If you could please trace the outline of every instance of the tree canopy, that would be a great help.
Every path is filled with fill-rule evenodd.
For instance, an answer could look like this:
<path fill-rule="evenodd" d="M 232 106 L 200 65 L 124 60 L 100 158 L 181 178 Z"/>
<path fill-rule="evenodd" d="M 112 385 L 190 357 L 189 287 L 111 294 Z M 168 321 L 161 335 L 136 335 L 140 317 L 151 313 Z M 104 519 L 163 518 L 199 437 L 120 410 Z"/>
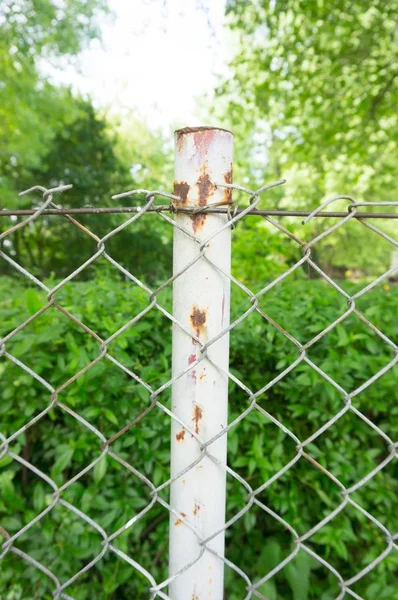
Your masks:
<path fill-rule="evenodd" d="M 237 149 L 237 176 L 255 187 L 270 179 L 285 177 L 288 183 L 276 193 L 274 207 L 312 210 L 324 200 L 339 195 L 351 195 L 359 201 L 389 201 L 397 199 L 396 167 L 398 156 L 398 1 L 368 0 L 361 2 L 338 1 L 331 4 L 321 0 L 287 0 L 283 2 L 264 0 L 227 0 L 227 12 L 230 26 L 235 35 L 236 51 L 230 66 L 230 77 L 217 89 L 224 123 L 234 130 Z M 369 231 L 351 224 L 321 244 L 321 263 L 323 267 L 336 266 L 343 272 L 352 268 L 384 270 L 390 262 L 391 251 L 379 237 L 369 244 Z M 318 233 L 327 224 L 314 221 L 307 226 L 307 232 Z M 384 222 L 381 226 L 387 232 L 391 232 L 393 224 Z M 347 202 L 343 201 L 335 209 L 346 210 Z M 361 247 L 361 253 L 354 252 L 356 247 Z M 347 253 L 347 247 L 353 248 L 353 252 Z"/>
<path fill-rule="evenodd" d="M 38 167 L 56 133 L 75 119 L 77 111 L 73 98 L 69 90 L 52 86 L 40 73 L 40 61 L 62 56 L 76 55 L 88 40 L 98 35 L 98 17 L 106 8 L 106 0 L 66 0 L 61 3 L 54 0 L 2 0 L 0 7 L 0 187 L 4 206 L 15 204 L 15 181 L 22 171 L 28 172 L 31 167 Z"/>
<path fill-rule="evenodd" d="M 392 196 L 396 191 L 394 171 L 398 156 L 398 118 L 396 108 L 398 101 L 398 0 L 365 0 L 361 2 L 338 1 L 331 4 L 322 0 L 287 0 L 283 2 L 228 0 L 227 7 L 231 26 L 238 35 L 239 47 L 232 65 L 232 77 L 221 89 L 230 99 L 229 109 L 234 127 L 244 127 L 251 135 L 251 143 L 267 144 L 271 171 L 291 174 L 295 181 L 295 186 L 315 198 L 344 188 L 346 193 L 366 194 L 369 201 Z"/>
<path fill-rule="evenodd" d="M 0 5 L 0 187 L 2 205 L 7 208 L 28 207 L 40 200 L 39 196 L 18 197 L 18 192 L 37 184 L 50 187 L 69 182 L 74 187 L 59 200 L 65 207 L 114 206 L 112 194 L 139 186 L 159 188 L 170 165 L 161 136 L 148 130 L 137 118 L 126 118 L 122 126 L 94 108 L 90 99 L 76 96 L 65 86 L 53 86 L 40 71 L 40 61 L 58 58 L 69 60 L 81 50 L 88 41 L 99 34 L 99 16 L 107 10 L 106 0 L 68 0 L 61 3 L 54 0 L 7 0 Z M 64 219 L 44 218 L 29 228 L 21 229 L 7 241 L 10 255 L 33 272 L 60 277 L 68 274 L 95 251 L 95 243 Z M 137 275 L 142 276 L 147 264 L 156 264 L 158 270 L 146 274 L 148 279 L 163 275 L 169 252 L 163 248 L 171 237 L 160 233 L 158 223 L 153 220 L 150 227 L 138 225 L 132 233 L 126 229 L 112 246 L 115 257 L 130 269 L 133 265 Z M 103 215 L 80 218 L 81 222 L 99 236 L 104 235 L 128 217 Z M 0 266 L 0 273 L 9 272 L 9 266 L 3 261 Z M 0 227 L 9 227 L 9 221 L 3 218 Z M 143 202 L 141 197 L 127 203 Z"/>

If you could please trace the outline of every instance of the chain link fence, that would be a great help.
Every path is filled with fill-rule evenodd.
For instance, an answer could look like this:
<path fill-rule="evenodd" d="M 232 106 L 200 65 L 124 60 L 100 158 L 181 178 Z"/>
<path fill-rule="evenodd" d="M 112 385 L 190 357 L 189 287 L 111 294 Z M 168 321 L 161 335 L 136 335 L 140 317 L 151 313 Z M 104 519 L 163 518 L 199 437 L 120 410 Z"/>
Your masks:
<path fill-rule="evenodd" d="M 323 240 L 353 220 L 369 231 L 369 244 L 374 236 L 381 237 L 392 250 L 398 248 L 398 242 L 374 223 L 380 218 L 393 218 L 397 215 L 372 212 L 373 208 L 397 203 L 364 203 L 347 196 L 336 197 L 306 216 L 305 222 L 321 218 L 328 226 L 310 240 L 298 238 L 277 217 L 297 212 L 265 210 L 259 206 L 269 188 L 283 184 L 279 181 L 253 191 L 225 180 L 212 183 L 222 198 L 194 206 L 182 205 L 185 193 L 179 181 L 174 194 L 144 190 L 129 191 L 117 197 L 146 196 L 143 206 L 126 209 L 135 213 L 101 239 L 67 209 L 58 206 L 55 197 L 63 191 L 67 202 L 68 185 L 47 189 L 37 186 L 24 193 L 42 192 L 42 201 L 37 209 L 23 211 L 26 216 L 0 233 L 0 257 L 18 274 L 45 293 L 48 301 L 0 339 L 0 357 L 6 368 L 12 363 L 47 395 L 46 407 L 27 416 L 23 426 L 1 437 L 1 458 L 18 465 L 51 488 L 51 495 L 44 509 L 35 513 L 14 533 L 1 526 L 3 562 L 13 555 L 23 564 L 40 572 L 51 582 L 53 598 L 71 599 L 74 584 L 86 576 L 85 582 L 111 553 L 142 576 L 146 583 L 145 598 L 204 600 L 201 581 L 194 581 L 206 561 L 225 572 L 228 580 L 244 583 L 242 596 L 232 590 L 224 597 L 269 600 L 273 598 L 315 598 L 310 589 L 281 593 L 272 582 L 294 578 L 294 570 L 287 571 L 290 564 L 297 564 L 296 580 L 300 580 L 300 568 L 322 571 L 325 582 L 325 599 L 366 598 L 356 585 L 376 571 L 398 551 L 398 531 L 390 528 L 380 513 L 366 509 L 356 497 L 360 491 L 366 496 L 369 486 L 382 472 L 396 465 L 397 445 L 386 424 L 395 418 L 396 395 L 386 399 L 388 408 L 383 418 L 372 419 L 372 412 L 358 401 L 388 373 L 392 373 L 398 361 L 397 342 L 358 307 L 361 298 L 392 279 L 398 268 L 395 264 L 351 295 L 342 284 L 320 267 L 313 254 Z M 301 257 L 255 293 L 226 269 L 219 268 L 209 249 L 209 242 L 225 232 L 229 234 L 240 221 L 256 216 L 300 250 Z M 97 243 L 97 251 L 69 275 L 51 287 L 14 260 L 5 243 L 21 228 L 27 228 L 48 214 L 57 214 Z M 60 291 L 101 258 L 127 282 L 139 287 L 147 298 L 147 305 L 106 338 L 59 301 Z M 55 309 L 95 342 L 98 354 L 56 388 L 49 377 L 44 377 L 10 350 L 13 340 L 21 337 L 33 322 Z M 175 230 L 196 249 L 194 258 L 182 257 L 186 265 L 153 290 L 113 258 L 108 248 L 110 239 L 144 219 L 158 219 Z M 60 398 L 64 392 L 100 363 L 109 362 L 147 393 L 148 405 L 110 436 Z M 55 412 L 69 415 L 80 431 L 86 430 L 97 439 L 97 449 L 89 462 L 61 485 L 35 464 L 35 458 L 13 450 L 19 438 Z M 110 344 L 143 321 L 155 311 L 193 347 L 184 368 L 164 375 L 162 384 L 155 387 L 113 354 Z M 346 303 L 346 310 L 303 342 L 267 312 L 267 296 L 308 267 Z M 192 328 L 180 320 L 175 310 L 166 310 L 161 301 L 161 293 L 203 264 L 246 299 L 244 311 L 237 315 L 232 302 L 232 320 L 213 332 L 210 325 L 205 337 L 201 334 L 205 319 L 200 311 L 191 316 Z M 240 328 L 250 327 L 253 314 L 267 324 L 267 335 L 277 335 L 287 342 L 295 356 L 288 364 L 281 364 L 273 377 L 251 388 L 237 369 L 224 368 L 211 352 L 215 345 Z M 88 512 L 65 499 L 68 489 L 100 467 L 105 457 L 126 474 L 126 505 L 129 501 L 128 487 L 137 482 L 148 491 L 148 501 L 141 510 L 131 509 L 131 517 L 117 529 L 103 527 Z M 312 358 L 313 347 L 352 318 L 380 341 L 389 357 L 385 364 L 354 389 L 346 389 L 337 376 Z M 101 549 L 65 580 L 58 577 L 57 572 L 25 545 L 30 535 L 55 508 L 60 506 L 101 538 Z M 278 415 L 269 410 L 267 399 L 280 384 L 287 381 L 302 366 L 322 382 L 325 396 L 332 387 L 340 408 L 317 419 L 310 435 L 304 438 Z M 183 448 L 186 441 L 196 456 L 167 479 L 155 484 L 133 458 L 117 450 L 117 442 L 128 434 L 134 439 L 136 427 L 145 428 L 151 414 L 172 424 L 172 441 L 185 458 L 192 452 Z M 162 580 L 155 580 L 150 569 L 141 565 L 139 553 L 130 554 L 118 546 L 118 538 L 144 521 L 150 525 L 155 505 L 170 513 L 170 532 L 178 530 L 183 548 L 177 562 L 183 567 L 168 572 Z M 315 445 L 348 416 L 367 429 L 385 451 L 375 457 L 373 468 L 349 484 L 329 466 L 328 453 L 345 453 L 344 443 L 335 449 L 329 446 L 322 455 Z M 260 483 L 253 475 L 257 465 L 254 457 L 248 478 L 241 469 L 224 462 L 214 447 L 243 425 L 257 421 L 267 436 L 271 427 L 291 443 L 289 452 L 282 449 L 270 459 L 270 475 Z M 309 470 L 322 477 L 326 508 L 323 514 L 312 514 L 313 526 L 304 530 L 274 507 L 268 493 L 299 464 L 306 463 Z M 240 400 L 234 404 L 234 415 L 215 432 L 201 427 L 207 416 L 205 401 L 189 404 L 185 418 L 163 397 L 177 384 L 182 385 L 184 398 L 207 370 L 237 390 Z M 245 557 L 245 547 L 240 548 L 241 562 L 231 559 L 234 527 L 244 522 L 252 512 L 263 513 L 277 527 L 272 536 L 287 539 L 284 556 L 277 553 L 270 559 L 259 554 L 255 572 L 264 571 L 255 579 Z M 243 502 L 230 506 L 227 492 L 225 519 L 219 515 L 209 530 L 199 513 L 210 515 L 213 508 L 195 502 L 191 512 L 181 509 L 176 486 L 174 501 L 169 498 L 170 489 L 195 476 L 203 465 L 208 474 L 210 489 L 226 480 L 239 488 Z M 362 526 L 374 532 L 377 553 L 368 549 L 364 565 L 355 554 L 346 556 L 342 574 L 323 540 L 318 547 L 312 541 L 349 511 L 360 516 Z M 332 201 L 347 200 L 348 212 L 337 213 L 331 226 L 324 210 Z M 198 232 L 205 220 L 218 219 L 217 229 L 205 237 Z M 392 598 L 398 598 L 395 561 L 390 569 Z M 355 462 L 360 463 L 371 448 L 356 446 Z M 193 584 L 184 596 L 175 582 L 186 578 Z M 327 497 L 331 485 L 340 499 L 336 502 Z M 287 484 L 278 493 L 290 496 L 292 488 Z M 311 304 L 312 286 L 308 280 L 307 302 Z M 314 316 L 318 316 L 325 307 L 313 305 Z M 224 501 L 214 491 L 212 505 Z M 231 203 L 231 189 L 242 207 Z M 332 579 L 335 583 L 335 593 L 326 592 Z M 298 524 L 304 507 L 296 506 Z M 261 335 L 256 339 L 259 350 L 264 341 Z M 309 562 L 296 562 L 302 556 L 311 558 Z M 101 484 L 106 498 L 106 475 Z M 223 543 L 225 532 L 228 540 L 225 555 Z M 269 531 L 260 532 L 266 544 Z M 247 546 L 251 545 L 251 532 L 247 532 Z M 212 597 L 222 600 L 218 588 Z M 351 530 L 354 541 L 360 530 Z M 302 399 L 306 411 L 313 409 Z M 398 509 L 392 502 L 391 515 Z M 210 591 L 214 582 L 209 572 Z M 155 204 L 163 198 L 168 204 Z M 18 391 L 12 401 L 18 404 Z"/>

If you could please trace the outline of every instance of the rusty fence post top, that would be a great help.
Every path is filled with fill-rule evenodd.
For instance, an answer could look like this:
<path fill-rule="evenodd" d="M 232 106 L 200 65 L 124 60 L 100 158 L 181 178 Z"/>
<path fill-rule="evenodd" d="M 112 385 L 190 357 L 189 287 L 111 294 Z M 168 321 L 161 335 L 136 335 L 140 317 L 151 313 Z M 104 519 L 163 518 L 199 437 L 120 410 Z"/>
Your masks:
<path fill-rule="evenodd" d="M 230 134 L 230 135 L 234 135 L 231 131 L 224 128 L 219 127 L 207 126 L 199 126 L 197 127 L 186 127 L 179 129 L 174 132 L 177 137 L 187 134 L 192 133 L 198 133 L 204 131 L 214 130 L 219 131 L 223 131 Z"/>

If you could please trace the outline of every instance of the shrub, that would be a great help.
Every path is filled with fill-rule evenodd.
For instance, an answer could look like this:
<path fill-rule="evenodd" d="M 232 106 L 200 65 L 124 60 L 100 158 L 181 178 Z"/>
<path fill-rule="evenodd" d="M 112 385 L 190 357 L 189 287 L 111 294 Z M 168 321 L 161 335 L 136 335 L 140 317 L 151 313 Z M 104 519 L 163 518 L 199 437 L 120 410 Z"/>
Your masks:
<path fill-rule="evenodd" d="M 61 386 L 98 356 L 100 343 L 53 306 L 7 343 L 7 351 L 55 388 L 62 387 L 57 400 L 109 437 L 148 407 L 149 395 L 143 386 L 105 358 L 65 387 Z M 49 475 L 60 487 L 101 454 L 101 440 L 61 406 L 56 406 L 13 441 L 9 449 Z M 150 503 L 149 490 L 138 477 L 107 456 L 61 493 L 61 497 L 95 521 L 110 535 Z M 343 394 L 303 361 L 257 399 L 259 405 L 303 441 L 345 407 Z M 101 537 L 92 525 L 59 503 L 17 541 L 16 545 L 65 581 L 101 552 Z M 308 349 L 308 358 L 349 393 L 362 385 L 394 357 L 390 347 L 354 314 Z M 388 443 L 376 430 L 350 410 L 304 450 L 348 488 L 366 476 L 389 455 Z M 288 522 L 301 536 L 343 502 L 339 485 L 303 457 L 282 476 L 258 495 L 258 499 Z M 303 344 L 346 311 L 345 299 L 322 280 L 292 279 L 261 297 L 261 308 Z M 133 285 L 99 275 L 94 281 L 69 283 L 57 293 L 57 303 L 83 322 L 100 337 L 107 338 L 148 304 L 148 294 Z M 230 371 L 256 393 L 298 358 L 296 346 L 257 313 L 253 313 L 231 332 Z M 264 414 L 255 410 L 228 433 L 229 465 L 256 489 L 296 456 L 296 443 Z M 387 548 L 381 529 L 350 504 L 305 543 L 349 579 Z M 226 556 L 246 572 L 253 582 L 259 580 L 296 547 L 291 533 L 264 510 L 255 505 L 226 532 Z M 171 323 L 155 308 L 110 343 L 108 350 L 113 357 L 156 389 L 171 377 Z M 52 487 L 27 468 L 6 455 L 0 462 L 0 524 L 11 536 L 51 503 Z M 115 452 L 157 485 L 168 479 L 170 419 L 156 408 L 112 445 Z M 4 356 L 0 359 L 1 431 L 7 437 L 49 406 L 51 391 Z M 149 598 L 148 582 L 138 571 L 109 551 L 102 559 L 65 591 L 76 600 Z M 269 600 L 332 600 L 340 593 L 336 577 L 302 550 L 282 571 L 259 589 Z M 168 512 L 157 504 L 113 544 L 136 560 L 160 582 L 167 574 Z M 392 461 L 350 497 L 393 532 L 397 532 L 397 494 L 396 461 Z M 396 383 L 393 368 L 351 400 L 356 409 L 393 440 L 397 428 Z M 51 599 L 54 584 L 38 570 L 11 552 L 4 557 L 0 578 L 1 599 Z M 3 336 L 46 304 L 45 294 L 5 278 L 1 279 L 0 332 Z M 398 323 L 394 317 L 398 289 L 382 285 L 357 301 L 358 309 L 388 337 L 397 340 Z M 393 577 L 398 565 L 397 555 L 392 553 L 352 588 L 365 598 L 398 599 Z M 228 519 L 247 504 L 247 493 L 232 477 L 228 477 Z M 230 423 L 249 406 L 248 395 L 230 381 Z M 226 568 L 226 598 L 240 600 L 245 597 L 245 583 L 232 569 Z M 244 313 L 251 301 L 235 288 L 232 295 L 233 317 Z M 171 310 L 171 292 L 167 288 L 159 297 L 159 303 Z M 170 400 L 168 390 L 159 397 L 166 406 Z"/>

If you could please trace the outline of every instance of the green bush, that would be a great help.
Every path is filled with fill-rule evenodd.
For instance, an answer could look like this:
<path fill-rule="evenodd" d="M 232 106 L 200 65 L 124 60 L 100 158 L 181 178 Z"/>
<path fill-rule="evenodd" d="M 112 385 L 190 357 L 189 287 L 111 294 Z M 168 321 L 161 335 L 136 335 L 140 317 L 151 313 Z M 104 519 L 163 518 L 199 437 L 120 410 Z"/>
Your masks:
<path fill-rule="evenodd" d="M 99 342 L 53 306 L 7 343 L 7 351 L 56 389 L 98 356 Z M 59 392 L 58 400 L 109 437 L 149 406 L 149 395 L 145 388 L 105 358 Z M 9 448 L 62 485 L 100 455 L 101 440 L 61 407 L 56 405 L 44 417 L 16 438 Z M 110 534 L 150 503 L 150 491 L 139 478 L 108 456 L 60 495 L 99 524 Z M 342 394 L 304 361 L 257 399 L 259 405 L 303 441 L 345 406 Z M 309 358 L 349 393 L 359 387 L 393 358 L 392 349 L 354 314 L 308 349 Z M 100 553 L 102 539 L 92 526 L 60 504 L 18 540 L 17 546 L 51 570 L 63 582 Z M 390 454 L 387 441 L 351 410 L 305 448 L 306 453 L 348 487 L 363 478 Z M 257 497 L 290 524 L 301 536 L 343 502 L 339 486 L 304 457 Z M 263 296 L 259 305 L 277 322 L 304 344 L 347 310 L 345 299 L 323 281 L 291 278 Z M 69 283 L 56 294 L 57 302 L 104 339 L 148 305 L 148 295 L 136 286 L 99 275 L 94 281 Z M 231 372 L 255 393 L 299 357 L 294 344 L 255 312 L 231 332 Z M 296 443 L 260 411 L 254 410 L 229 433 L 229 465 L 255 489 L 296 456 Z M 352 577 L 386 549 L 385 537 L 378 527 L 351 504 L 306 542 L 308 547 L 335 567 L 345 579 Z M 296 547 L 291 533 L 274 518 L 255 505 L 227 531 L 226 545 L 227 557 L 245 571 L 252 581 L 258 581 Z M 110 354 L 156 389 L 170 378 L 171 352 L 171 323 L 155 308 L 108 345 Z M 0 524 L 11 536 L 51 503 L 53 489 L 39 477 L 7 455 L 0 462 Z M 168 479 L 170 418 L 156 408 L 111 447 L 156 485 Z M 76 600 L 149 598 L 147 579 L 110 551 L 65 591 Z M 0 358 L 1 432 L 8 437 L 50 404 L 51 392 L 4 356 Z M 270 600 L 332 600 L 340 594 L 337 577 L 303 551 L 277 575 L 259 589 Z M 168 512 L 157 504 L 113 544 L 135 559 L 160 582 L 167 574 Z M 397 439 L 396 372 L 393 368 L 351 400 L 356 409 L 392 439 Z M 394 533 L 398 530 L 396 461 L 391 462 L 350 497 Z M 48 578 L 10 551 L 4 558 L 0 575 L 1 599 L 49 599 L 54 586 Z M 45 294 L 3 277 L 0 284 L 0 335 L 5 335 L 47 303 Z M 397 341 L 398 323 L 395 316 L 398 288 L 381 285 L 357 301 L 357 308 L 389 337 Z M 352 588 L 365 598 L 398 599 L 396 584 L 397 553 L 393 552 Z M 228 477 L 228 519 L 247 504 L 247 493 L 234 478 Z M 245 598 L 245 583 L 232 569 L 226 568 L 226 597 L 230 600 Z M 230 381 L 230 422 L 249 405 L 249 396 Z M 233 317 L 242 314 L 251 304 L 240 290 L 233 288 Z M 170 289 L 159 295 L 159 304 L 171 309 Z M 158 399 L 169 406 L 168 390 Z M 360 287 L 345 283 L 352 292 Z"/>

